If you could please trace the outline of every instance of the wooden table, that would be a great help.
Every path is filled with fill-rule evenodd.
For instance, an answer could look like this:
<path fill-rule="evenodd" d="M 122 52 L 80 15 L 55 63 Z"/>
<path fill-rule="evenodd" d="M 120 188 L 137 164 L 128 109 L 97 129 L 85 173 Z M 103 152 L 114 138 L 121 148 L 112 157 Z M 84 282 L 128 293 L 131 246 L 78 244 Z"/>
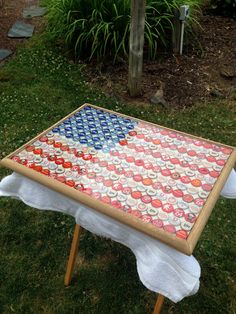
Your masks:
<path fill-rule="evenodd" d="M 197 137 L 120 114 L 95 106 L 85 104 L 17 150 L 2 160 L 1 164 L 65 195 L 151 236 L 167 244 L 188 255 L 192 253 L 223 186 L 236 160 L 236 150 L 232 147 Z M 64 284 L 69 284 L 78 247 L 80 228 L 77 224 L 75 231 Z M 155 310 L 157 314 L 163 301 L 162 295 L 158 300 Z"/>

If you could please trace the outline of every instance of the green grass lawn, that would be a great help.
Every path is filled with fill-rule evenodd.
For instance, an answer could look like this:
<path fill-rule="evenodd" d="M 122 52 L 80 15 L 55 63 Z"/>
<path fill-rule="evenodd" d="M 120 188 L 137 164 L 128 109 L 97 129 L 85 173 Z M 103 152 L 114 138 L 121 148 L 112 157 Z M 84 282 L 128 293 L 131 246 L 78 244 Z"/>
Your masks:
<path fill-rule="evenodd" d="M 37 211 L 16 200 L 1 197 L 0 202 L 0 313 L 29 313 L 130 314 L 141 314 L 152 313 L 156 294 L 147 290 L 139 281 L 136 270 L 135 259 L 130 250 L 112 241 L 100 238 L 85 231 L 81 237 L 78 263 L 73 281 L 70 287 L 64 288 L 63 280 L 74 224 L 73 218 L 57 213 Z M 88 102 L 143 119 L 231 145 L 236 146 L 236 104 L 232 101 L 220 101 L 204 104 L 198 104 L 188 109 L 175 109 L 167 111 L 154 105 L 143 106 L 123 104 L 108 97 L 99 90 L 91 89 L 82 78 L 80 65 L 70 64 L 59 50 L 52 49 L 37 41 L 32 41 L 26 47 L 19 50 L 15 58 L 0 69 L 0 142 L 1 158 L 12 151 L 84 103 Z M 236 249 L 235 245 L 236 241 L 236 200 L 227 200 L 220 197 L 194 253 L 202 268 L 201 285 L 198 293 L 176 304 L 166 299 L 162 313 L 236 313 Z M 2 168 L 0 172 L 1 178 L 11 172 Z"/>

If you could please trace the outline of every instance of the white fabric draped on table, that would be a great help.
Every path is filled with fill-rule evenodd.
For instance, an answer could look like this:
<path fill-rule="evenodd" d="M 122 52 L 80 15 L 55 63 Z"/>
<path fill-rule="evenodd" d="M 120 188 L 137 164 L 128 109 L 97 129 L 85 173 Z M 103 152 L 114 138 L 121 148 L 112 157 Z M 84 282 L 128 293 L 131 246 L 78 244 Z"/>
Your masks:
<path fill-rule="evenodd" d="M 138 274 L 141 281 L 148 289 L 161 294 L 175 302 L 179 301 L 185 297 L 196 293 L 199 289 L 200 267 L 196 259 L 192 256 L 188 256 L 142 233 L 82 204 L 60 194 L 48 188 L 17 173 L 13 174 L 4 178 L 0 184 L 0 196 L 10 196 L 21 200 L 26 204 L 37 209 L 57 211 L 71 215 L 75 218 L 76 222 L 86 229 L 95 234 L 109 238 L 123 244 L 131 249 L 136 257 Z M 230 198 L 236 198 L 236 173 L 233 169 L 222 191 L 221 195 Z"/>

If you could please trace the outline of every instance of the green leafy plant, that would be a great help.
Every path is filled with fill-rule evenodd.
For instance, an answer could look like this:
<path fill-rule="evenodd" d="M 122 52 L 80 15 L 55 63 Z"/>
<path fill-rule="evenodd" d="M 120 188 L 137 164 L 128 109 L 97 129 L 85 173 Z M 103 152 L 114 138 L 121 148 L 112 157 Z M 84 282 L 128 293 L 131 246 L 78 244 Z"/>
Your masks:
<path fill-rule="evenodd" d="M 63 38 L 70 49 L 74 50 L 75 54 L 81 58 L 86 58 L 90 60 L 94 58 L 99 59 L 107 57 L 116 61 L 118 57 L 125 58 L 128 54 L 128 50 L 130 26 L 130 0 L 120 0 L 116 1 L 110 0 L 105 0 L 101 1 L 95 0 L 44 0 L 49 9 L 48 17 L 49 27 L 49 32 L 56 38 Z M 167 45 L 170 37 L 169 35 L 170 31 L 173 26 L 173 11 L 178 8 L 183 2 L 183 0 L 147 0 L 145 26 L 145 44 L 147 47 L 147 53 L 149 58 L 154 59 L 157 52 L 157 47 L 159 43 Z M 189 4 L 192 10 L 193 22 L 201 0 L 185 0 L 184 4 Z"/>

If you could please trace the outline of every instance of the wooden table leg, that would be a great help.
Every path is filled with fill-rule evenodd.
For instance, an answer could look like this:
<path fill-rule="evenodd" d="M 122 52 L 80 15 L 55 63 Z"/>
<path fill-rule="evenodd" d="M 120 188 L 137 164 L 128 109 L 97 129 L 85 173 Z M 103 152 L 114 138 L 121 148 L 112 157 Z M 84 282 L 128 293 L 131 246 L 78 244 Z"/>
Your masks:
<path fill-rule="evenodd" d="M 153 314 L 158 314 L 162 311 L 161 310 L 164 300 L 164 296 L 160 294 L 158 294 L 154 310 Z"/>
<path fill-rule="evenodd" d="M 67 286 L 70 284 L 72 275 L 74 268 L 76 257 L 78 253 L 79 239 L 82 229 L 82 228 L 80 225 L 76 224 L 74 231 L 71 247 L 68 261 L 67 266 L 66 273 L 64 279 L 64 285 Z"/>

